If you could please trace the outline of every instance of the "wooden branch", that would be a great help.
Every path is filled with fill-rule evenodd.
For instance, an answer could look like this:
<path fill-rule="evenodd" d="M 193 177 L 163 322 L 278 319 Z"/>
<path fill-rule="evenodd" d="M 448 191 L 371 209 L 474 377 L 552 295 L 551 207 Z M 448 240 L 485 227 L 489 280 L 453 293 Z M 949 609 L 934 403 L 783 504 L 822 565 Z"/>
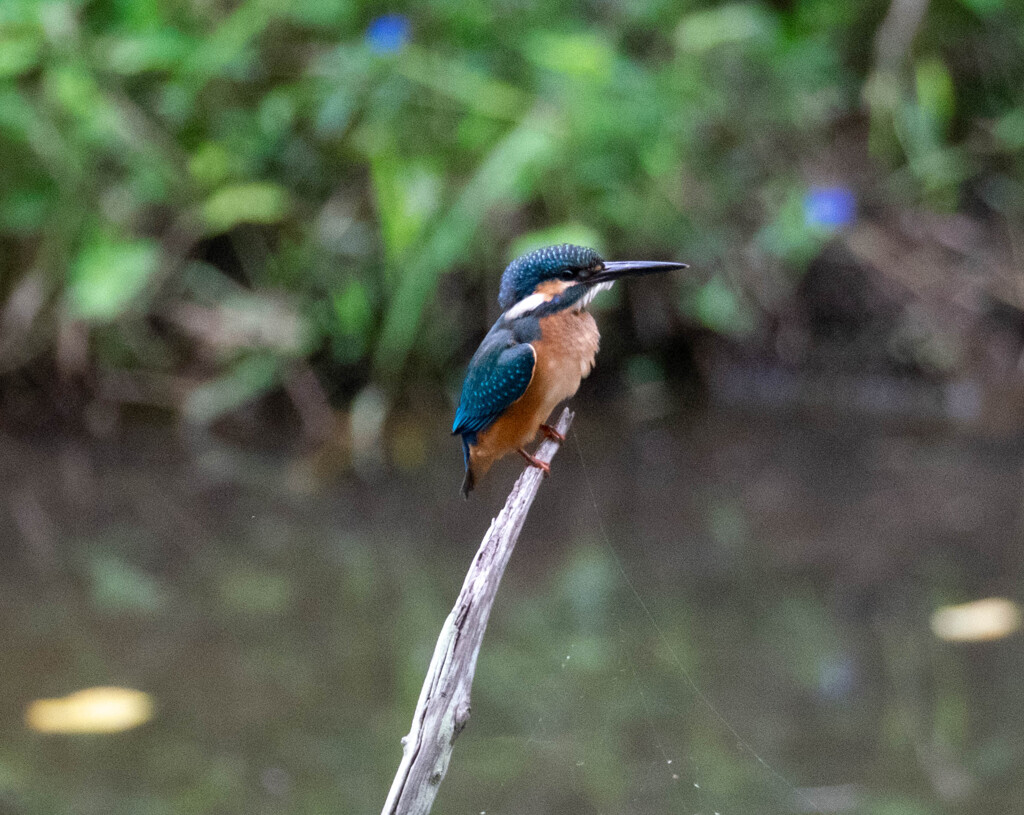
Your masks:
<path fill-rule="evenodd" d="M 414 714 L 411 731 L 403 740 L 403 756 L 381 815 L 427 815 L 447 770 L 455 739 L 466 725 L 470 714 L 470 695 L 477 659 L 492 606 L 503 574 L 543 477 L 539 468 L 528 466 L 515 484 L 501 512 L 492 522 L 470 567 L 458 598 L 441 631 Z M 547 439 L 537 451 L 537 458 L 549 464 L 558 449 L 559 442 Z M 571 425 L 573 414 L 566 407 L 555 427 L 564 436 Z"/>

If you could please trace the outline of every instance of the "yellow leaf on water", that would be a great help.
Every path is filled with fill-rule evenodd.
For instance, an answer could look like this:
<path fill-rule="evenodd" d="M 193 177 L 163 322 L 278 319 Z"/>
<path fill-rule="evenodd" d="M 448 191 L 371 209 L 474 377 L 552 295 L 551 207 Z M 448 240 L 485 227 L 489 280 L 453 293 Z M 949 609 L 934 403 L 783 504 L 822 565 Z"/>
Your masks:
<path fill-rule="evenodd" d="M 972 642 L 996 640 L 1007 636 L 1017 631 L 1021 627 L 1022 615 L 1020 607 L 1013 601 L 1005 598 L 993 597 L 962 604 L 942 607 L 934 612 L 931 619 L 931 627 L 934 634 L 940 639 L 956 642 Z"/>
<path fill-rule="evenodd" d="M 60 698 L 34 700 L 28 705 L 25 715 L 26 724 L 30 729 L 43 733 L 110 733 L 121 732 L 138 726 L 150 720 L 153 715 L 152 697 L 142 691 L 118 687 L 94 687 L 81 690 Z"/>

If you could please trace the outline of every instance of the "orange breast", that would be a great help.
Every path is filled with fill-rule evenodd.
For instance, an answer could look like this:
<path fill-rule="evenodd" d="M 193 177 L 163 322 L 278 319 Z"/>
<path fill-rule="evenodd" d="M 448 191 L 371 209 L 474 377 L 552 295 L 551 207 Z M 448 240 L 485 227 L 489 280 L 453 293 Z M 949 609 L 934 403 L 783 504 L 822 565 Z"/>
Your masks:
<path fill-rule="evenodd" d="M 599 345 L 599 333 L 593 317 L 587 311 L 569 311 L 557 313 L 540 320 L 542 338 L 532 343 L 537 355 L 537 367 L 533 380 L 540 380 L 539 386 L 545 391 L 547 407 L 542 420 L 546 418 L 558 403 L 575 394 L 582 380 L 592 370 Z"/>
<path fill-rule="evenodd" d="M 477 443 L 470 451 L 472 469 L 477 477 L 482 476 L 494 461 L 532 441 L 543 423 L 559 403 L 575 394 L 582 380 L 592 369 L 599 344 L 599 334 L 593 317 L 587 312 L 565 311 L 540 319 L 541 338 L 532 343 L 536 358 L 533 377 L 526 391 L 492 426 L 478 434 Z"/>

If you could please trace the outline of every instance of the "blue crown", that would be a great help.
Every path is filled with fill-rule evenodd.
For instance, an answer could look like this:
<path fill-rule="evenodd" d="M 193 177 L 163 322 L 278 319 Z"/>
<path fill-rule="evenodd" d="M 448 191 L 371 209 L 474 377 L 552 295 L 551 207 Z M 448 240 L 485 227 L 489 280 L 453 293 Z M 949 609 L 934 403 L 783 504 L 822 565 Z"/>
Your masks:
<path fill-rule="evenodd" d="M 501 309 L 506 310 L 533 292 L 540 281 L 558 277 L 563 271 L 595 268 L 602 264 L 603 260 L 594 249 L 568 244 L 562 244 L 535 250 L 519 257 L 510 263 L 503 273 L 498 300 Z"/>

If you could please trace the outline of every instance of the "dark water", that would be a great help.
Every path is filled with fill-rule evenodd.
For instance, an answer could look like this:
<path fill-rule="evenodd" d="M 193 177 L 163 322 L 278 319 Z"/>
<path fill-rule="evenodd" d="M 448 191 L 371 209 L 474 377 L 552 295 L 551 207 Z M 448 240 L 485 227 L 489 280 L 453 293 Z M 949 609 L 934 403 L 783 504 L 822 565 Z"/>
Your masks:
<path fill-rule="evenodd" d="M 995 596 L 1021 599 L 1021 447 L 935 425 L 867 423 L 845 416 L 714 411 L 626 427 L 614 406 L 588 405 L 542 490 L 504 581 L 478 667 L 472 714 L 434 808 L 437 813 L 704 813 L 852 812 L 873 815 L 1024 812 L 1024 652 L 1020 635 L 974 644 L 944 642 L 931 633 L 930 616 L 944 605 Z M 383 803 L 434 642 L 490 516 L 496 512 L 519 465 L 500 468 L 467 505 L 458 498 L 458 452 L 440 430 L 424 439 L 427 465 L 324 481 L 297 456 L 181 437 L 168 430 L 134 430 L 115 440 L 0 438 L 0 621 L 4 637 L 0 692 L 0 813 L 375 813 Z M 60 735 L 36 733 L 23 720 L 29 702 L 106 684 L 150 693 L 156 716 L 142 727 L 115 735 Z"/>

